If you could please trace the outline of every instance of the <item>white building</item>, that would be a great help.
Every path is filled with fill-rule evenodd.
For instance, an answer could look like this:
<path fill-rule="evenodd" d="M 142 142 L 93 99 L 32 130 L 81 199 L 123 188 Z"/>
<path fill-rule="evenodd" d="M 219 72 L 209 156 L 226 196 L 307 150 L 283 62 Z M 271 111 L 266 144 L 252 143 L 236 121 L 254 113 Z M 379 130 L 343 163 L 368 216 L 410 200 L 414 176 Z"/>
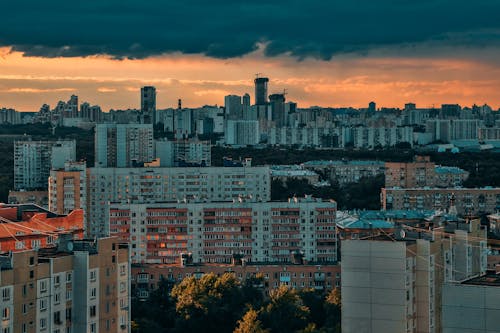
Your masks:
<path fill-rule="evenodd" d="M 109 227 L 106 222 L 109 202 L 132 203 L 154 203 L 175 200 L 221 201 L 242 198 L 252 201 L 261 202 L 270 201 L 270 171 L 268 167 L 205 167 L 161 168 L 87 168 L 87 232 L 91 235 L 109 235 Z"/>
<path fill-rule="evenodd" d="M 310 197 L 292 199 L 284 202 L 247 202 L 238 200 L 221 202 L 182 202 L 130 204 L 110 203 L 109 223 L 111 235 L 120 236 L 123 241 L 131 244 L 131 259 L 133 263 L 179 263 L 181 254 L 192 253 L 193 263 L 231 263 L 234 254 L 239 255 L 248 262 L 266 262 L 285 263 L 294 261 L 293 255 L 300 255 L 300 259 L 312 263 L 333 263 L 337 261 L 337 248 L 335 227 L 336 203 Z"/>
<path fill-rule="evenodd" d="M 209 141 L 202 141 L 195 139 L 189 140 L 178 140 L 174 141 L 160 140 L 155 141 L 155 156 L 160 159 L 160 167 L 185 166 L 189 166 L 193 165 L 200 166 L 211 166 L 211 145 Z"/>
<path fill-rule="evenodd" d="M 130 167 L 137 163 L 143 163 L 152 161 L 154 157 L 153 124 L 124 124 L 106 123 L 96 125 L 95 144 L 95 165 L 98 167 Z"/>
<path fill-rule="evenodd" d="M 258 144 L 260 140 L 259 123 L 258 121 L 248 120 L 227 120 L 226 125 L 225 140 L 227 145 L 254 145 Z"/>
<path fill-rule="evenodd" d="M 65 162 L 75 161 L 76 157 L 76 140 L 36 141 L 27 140 L 23 141 L 14 141 L 14 188 L 17 190 L 24 190 L 47 189 L 47 182 L 51 169 L 64 167 Z"/>

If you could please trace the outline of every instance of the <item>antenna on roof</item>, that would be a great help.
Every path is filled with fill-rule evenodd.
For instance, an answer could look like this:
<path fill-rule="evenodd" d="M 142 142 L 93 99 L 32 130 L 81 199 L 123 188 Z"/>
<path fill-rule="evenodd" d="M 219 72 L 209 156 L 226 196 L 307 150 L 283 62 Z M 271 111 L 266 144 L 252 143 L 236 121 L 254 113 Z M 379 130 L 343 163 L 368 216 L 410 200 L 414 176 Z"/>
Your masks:
<path fill-rule="evenodd" d="M 256 73 L 255 75 L 256 79 L 260 77 L 261 74 L 262 76 L 262 73 Z"/>

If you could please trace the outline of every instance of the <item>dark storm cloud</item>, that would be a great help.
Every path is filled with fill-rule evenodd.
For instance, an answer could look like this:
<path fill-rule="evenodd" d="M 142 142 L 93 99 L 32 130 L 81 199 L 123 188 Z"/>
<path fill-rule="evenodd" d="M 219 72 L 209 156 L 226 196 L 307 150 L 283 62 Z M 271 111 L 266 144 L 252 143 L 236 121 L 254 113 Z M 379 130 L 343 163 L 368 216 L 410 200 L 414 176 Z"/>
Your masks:
<path fill-rule="evenodd" d="M 240 57 L 257 49 L 259 42 L 267 46 L 264 51 L 267 56 L 275 56 L 287 53 L 299 58 L 309 57 L 329 59 L 336 54 L 350 52 L 364 53 L 372 49 L 408 45 L 430 45 L 456 46 L 466 48 L 480 48 L 500 45 L 500 1 L 494 0 L 312 0 L 267 1 L 208 0 L 115 0 L 59 1 L 17 0 L 2 3 L 0 7 L 0 46 L 10 46 L 28 56 L 58 57 L 85 56 L 100 54 L 107 54 L 117 58 L 140 58 L 172 52 L 199 53 L 218 58 Z"/>

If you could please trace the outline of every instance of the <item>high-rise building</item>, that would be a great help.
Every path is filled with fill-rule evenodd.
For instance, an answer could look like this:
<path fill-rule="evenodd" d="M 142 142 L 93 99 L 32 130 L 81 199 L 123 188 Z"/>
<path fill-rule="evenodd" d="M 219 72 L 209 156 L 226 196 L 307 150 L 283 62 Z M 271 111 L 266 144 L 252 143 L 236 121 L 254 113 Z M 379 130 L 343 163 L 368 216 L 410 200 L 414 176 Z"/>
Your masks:
<path fill-rule="evenodd" d="M 245 93 L 242 98 L 242 102 L 243 106 L 250 106 L 251 104 L 250 95 L 247 93 Z"/>
<path fill-rule="evenodd" d="M 86 162 L 67 162 L 64 168 L 50 171 L 50 175 L 48 183 L 49 210 L 59 214 L 68 214 L 72 211 L 78 209 L 86 209 Z"/>
<path fill-rule="evenodd" d="M 255 105 L 266 105 L 268 102 L 267 98 L 268 90 L 268 85 L 269 79 L 264 77 L 258 77 L 254 80 L 255 86 Z"/>
<path fill-rule="evenodd" d="M 224 97 L 225 105 L 224 103 L 225 109 L 226 120 L 237 120 L 242 118 L 242 100 L 241 96 L 233 95 L 229 95 Z"/>
<path fill-rule="evenodd" d="M 63 168 L 66 162 L 75 161 L 76 157 L 76 140 L 41 141 L 34 141 L 30 140 L 14 141 L 14 188 L 17 190 L 24 190 L 47 189 L 47 182 L 51 169 Z"/>
<path fill-rule="evenodd" d="M 110 204 L 109 223 L 111 236 L 118 236 L 123 241 L 132 244 L 131 263 L 180 263 L 181 254 L 192 253 L 193 263 L 219 263 L 228 264 L 232 262 L 234 255 L 239 255 L 245 262 L 276 263 L 294 262 L 294 255 L 299 256 L 302 261 L 312 263 L 335 263 L 337 259 L 337 244 L 335 228 L 336 202 L 307 197 L 293 198 L 283 202 L 247 202 L 238 200 L 221 202 L 184 202 L 129 204 Z"/>
<path fill-rule="evenodd" d="M 95 142 L 95 165 L 98 167 L 130 167 L 139 164 L 152 161 L 154 157 L 153 124 L 126 124 L 104 123 L 96 125 Z"/>
<path fill-rule="evenodd" d="M 369 103 L 368 110 L 370 112 L 375 112 L 376 110 L 376 103 L 372 101 Z"/>
<path fill-rule="evenodd" d="M 260 140 L 259 121 L 255 120 L 228 120 L 226 123 L 225 140 L 226 144 L 233 145 L 240 145 L 242 146 L 259 144 Z"/>
<path fill-rule="evenodd" d="M 141 111 L 143 118 L 144 123 L 156 124 L 156 88 L 152 86 L 146 86 L 141 88 Z"/>
<path fill-rule="evenodd" d="M 0 324 L 3 333 L 26 332 L 70 332 L 74 333 L 107 332 L 126 333 L 130 332 L 130 280 L 129 250 L 127 244 L 120 244 L 113 238 L 94 240 L 74 240 L 70 237 L 61 238 L 57 246 L 35 250 L 7 253 L 0 256 L 0 309 L 3 315 Z"/>
<path fill-rule="evenodd" d="M 341 267 L 342 283 L 341 291 L 342 297 L 342 332 L 442 332 L 442 289 L 445 282 L 460 281 L 474 276 L 486 274 L 486 229 L 479 226 L 481 220 L 477 219 L 458 226 L 454 233 L 434 232 L 428 230 L 402 229 L 397 230 L 391 235 L 375 229 L 372 237 L 366 237 L 362 240 L 344 240 L 341 245 L 342 253 Z"/>
<path fill-rule="evenodd" d="M 152 203 L 168 201 L 199 201 L 203 202 L 237 200 L 241 197 L 247 201 L 265 202 L 270 200 L 270 172 L 269 167 L 146 167 L 142 168 L 87 168 L 87 232 L 93 236 L 109 236 L 109 226 L 105 220 L 109 212 L 109 202 L 130 203 Z"/>
<path fill-rule="evenodd" d="M 202 141 L 197 139 L 192 139 L 171 141 L 161 140 L 155 141 L 155 156 L 160 159 L 160 166 L 165 167 L 180 166 L 178 167 L 191 166 L 211 166 L 211 146 L 210 141 Z"/>
<path fill-rule="evenodd" d="M 275 123 L 276 128 L 277 127 L 281 127 L 286 126 L 285 102 L 285 94 L 281 93 L 277 94 L 273 94 L 269 96 L 270 104 L 271 105 L 272 119 Z"/>
<path fill-rule="evenodd" d="M 66 110 L 65 110 L 67 118 L 77 118 L 79 114 L 78 105 L 78 96 L 74 95 L 71 95 L 70 99 L 66 104 Z"/>

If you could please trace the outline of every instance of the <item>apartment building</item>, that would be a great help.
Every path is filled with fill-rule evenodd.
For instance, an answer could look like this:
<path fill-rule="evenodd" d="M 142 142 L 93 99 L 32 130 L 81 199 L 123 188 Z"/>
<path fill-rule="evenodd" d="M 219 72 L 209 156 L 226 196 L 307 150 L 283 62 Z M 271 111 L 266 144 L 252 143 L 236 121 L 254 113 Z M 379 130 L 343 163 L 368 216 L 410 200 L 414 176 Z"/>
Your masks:
<path fill-rule="evenodd" d="M 263 202 L 270 200 L 270 172 L 269 167 L 202 167 L 168 168 L 159 167 L 155 168 L 87 168 L 87 232 L 91 235 L 109 236 L 109 228 L 107 217 L 109 213 L 109 202 L 130 203 L 152 203 L 168 201 L 198 201 L 203 202 L 224 201 L 242 198 L 248 201 Z"/>
<path fill-rule="evenodd" d="M 381 193 L 381 203 L 382 209 L 387 210 L 393 209 L 400 210 L 442 210 L 446 211 L 451 207 L 453 202 L 459 215 L 476 215 L 486 213 L 494 213 L 500 209 L 500 188 L 485 187 L 483 188 L 436 188 L 424 187 L 422 188 L 382 188 Z"/>
<path fill-rule="evenodd" d="M 95 167 L 117 167 L 121 168 L 134 166 L 134 165 L 152 161 L 154 157 L 153 122 L 146 124 L 127 124 L 105 123 L 96 125 L 95 140 Z"/>
<path fill-rule="evenodd" d="M 76 209 L 86 209 L 86 162 L 66 162 L 63 169 L 51 170 L 48 182 L 49 210 L 57 213 L 58 214 L 67 214 Z"/>
<path fill-rule="evenodd" d="M 51 169 L 64 167 L 64 163 L 70 161 L 75 161 L 76 157 L 76 140 L 41 141 L 23 140 L 14 142 L 14 190 L 31 190 L 46 189 L 47 185 L 47 181 Z"/>
<path fill-rule="evenodd" d="M 117 243 L 116 239 L 110 238 L 97 240 L 72 240 L 71 235 L 58 244 L 58 247 L 46 248 L 16 252 L 0 255 L 0 308 L 2 312 L 1 328 L 3 333 L 67 332 L 76 333 L 101 332 L 130 332 L 130 314 L 129 310 L 130 298 L 128 249 L 126 245 Z"/>
<path fill-rule="evenodd" d="M 360 160 L 354 160 L 350 161 L 346 160 L 315 160 L 303 163 L 304 168 L 311 170 L 313 170 L 328 176 L 330 180 L 337 182 L 339 185 L 343 185 L 354 182 L 358 182 L 362 177 L 373 177 L 384 174 L 385 167 L 384 162 L 380 161 Z"/>
<path fill-rule="evenodd" d="M 411 228 L 397 230 L 391 234 L 387 233 L 362 240 L 342 240 L 342 264 L 341 268 L 342 282 L 342 332 L 442 332 L 442 290 L 445 282 L 460 281 L 476 275 L 484 275 L 486 271 L 486 230 L 480 226 L 479 220 L 461 222 L 454 233 L 438 232 L 422 232 Z"/>
<path fill-rule="evenodd" d="M 463 182 L 468 178 L 469 174 L 468 172 L 457 167 L 435 165 L 435 163 L 430 161 L 430 156 L 416 156 L 413 162 L 405 163 L 385 162 L 385 187 L 400 187 L 404 188 L 433 187 L 457 187 L 462 186 Z"/>
<path fill-rule="evenodd" d="M 199 278 L 205 274 L 213 273 L 220 276 L 226 273 L 232 274 L 244 284 L 249 280 L 255 283 L 254 286 L 262 288 L 266 291 L 277 288 L 282 285 L 297 289 L 311 288 L 320 291 L 325 291 L 340 287 L 341 281 L 340 272 L 341 270 L 340 265 L 334 264 L 254 264 L 250 263 L 245 265 L 211 264 L 184 265 L 176 264 L 140 264 L 132 265 L 131 272 L 131 283 L 132 297 L 136 297 L 139 299 L 144 299 L 148 297 L 151 291 L 156 290 L 162 280 L 176 283 L 182 281 L 182 279 L 193 276 Z"/>
<path fill-rule="evenodd" d="M 310 197 L 292 199 L 287 202 L 257 202 L 234 201 L 203 203 L 177 203 L 129 204 L 111 203 L 109 213 L 110 234 L 131 244 L 131 259 L 133 263 L 171 264 L 178 263 L 182 254 L 190 253 L 194 263 L 231 263 L 235 254 L 248 262 L 290 262 L 292 254 L 299 254 L 308 262 L 337 262 L 335 223 L 336 205 L 335 201 L 324 201 Z"/>
<path fill-rule="evenodd" d="M 160 140 L 155 141 L 155 156 L 160 159 L 160 167 L 187 166 L 211 166 L 211 145 L 210 141 L 203 141 L 195 139 L 191 140 L 188 139 L 184 140 L 178 140 L 174 141 Z"/>
<path fill-rule="evenodd" d="M 75 239 L 82 239 L 84 233 L 83 210 L 76 210 L 67 215 L 58 215 L 53 213 L 33 204 L 12 205 L 0 204 L 0 253 L 14 252 L 32 249 L 36 249 L 55 245 L 58 239 L 61 234 L 72 234 Z"/>

